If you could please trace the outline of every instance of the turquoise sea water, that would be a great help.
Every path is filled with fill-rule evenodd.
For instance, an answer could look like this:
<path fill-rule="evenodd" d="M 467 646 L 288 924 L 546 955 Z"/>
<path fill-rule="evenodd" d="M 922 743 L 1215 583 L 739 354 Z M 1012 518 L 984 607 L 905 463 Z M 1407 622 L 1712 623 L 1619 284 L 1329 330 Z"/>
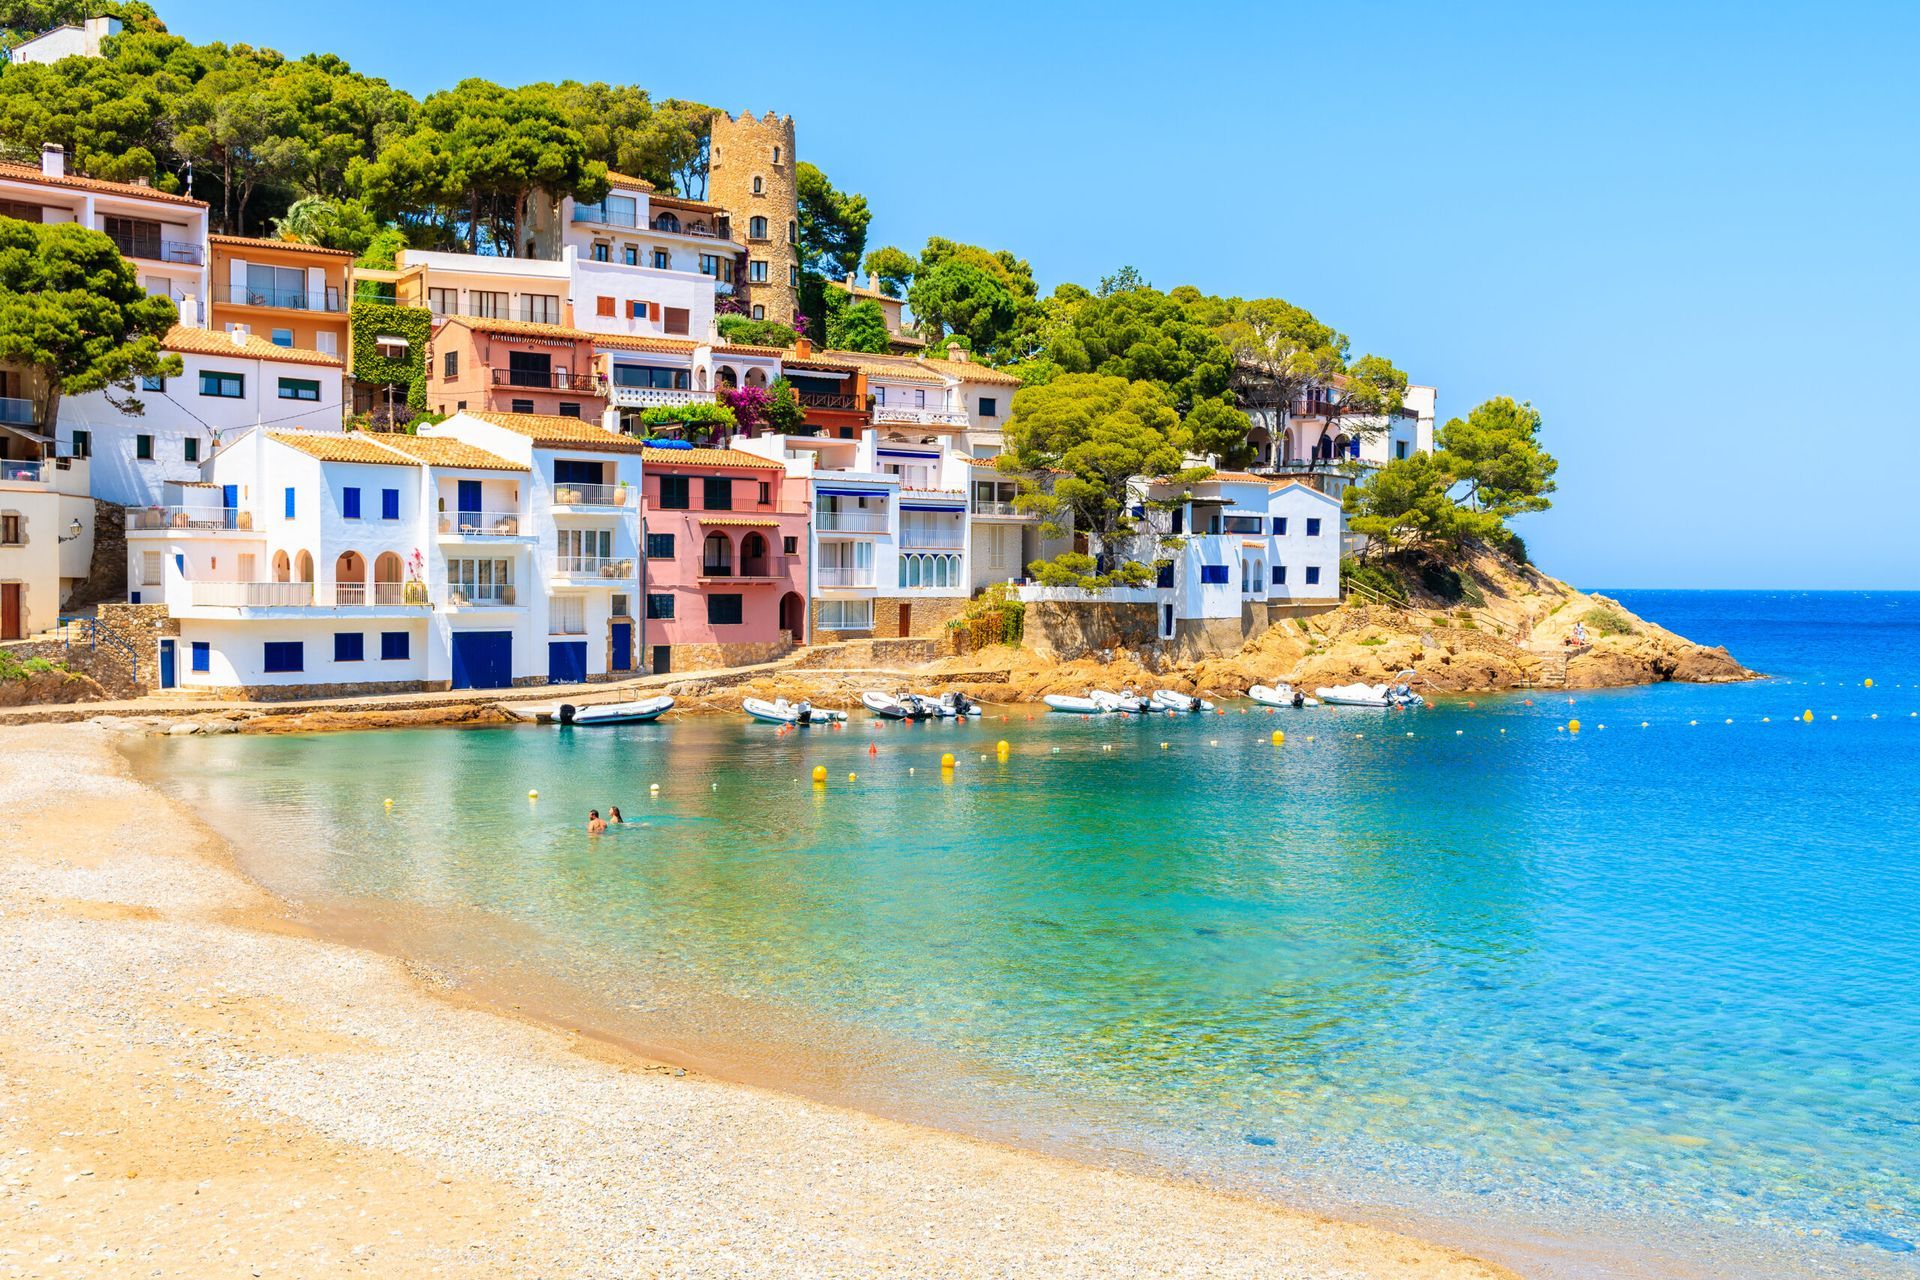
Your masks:
<path fill-rule="evenodd" d="M 152 741 L 141 761 L 237 842 L 247 871 L 301 905 L 350 907 L 459 977 L 721 1071 L 1092 1158 L 1176 1170 L 1446 1237 L 1541 1274 L 1920 1275 L 1920 792 L 1920 596 L 1626 592 L 1628 606 L 1771 674 L 1756 684 L 1482 698 L 1404 714 L 1332 709 L 1118 722 L 997 709 L 967 726 L 853 725 L 791 734 L 720 718 L 591 731 L 544 728 Z M 636 825 L 599 841 L 581 832 L 587 807 L 614 804 Z"/>

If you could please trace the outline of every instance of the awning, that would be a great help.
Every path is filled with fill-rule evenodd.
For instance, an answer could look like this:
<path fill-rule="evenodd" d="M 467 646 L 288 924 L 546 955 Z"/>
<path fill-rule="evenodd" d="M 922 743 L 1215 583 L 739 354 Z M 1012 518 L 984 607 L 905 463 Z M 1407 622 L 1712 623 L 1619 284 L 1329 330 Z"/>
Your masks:
<path fill-rule="evenodd" d="M 778 520 L 763 518 L 704 516 L 700 518 L 699 523 L 710 526 L 778 528 Z"/>
<path fill-rule="evenodd" d="M 922 450 L 909 450 L 880 448 L 875 450 L 879 455 L 886 456 L 918 458 L 938 458 L 940 454 L 938 449 Z"/>
<path fill-rule="evenodd" d="M 964 505 L 941 505 L 903 502 L 899 504 L 900 511 L 926 512 L 937 512 L 953 514 L 959 514 L 964 513 Z"/>
<path fill-rule="evenodd" d="M 897 490 L 886 488 L 821 488 L 818 492 L 823 496 L 877 496 L 884 497 L 893 495 Z"/>

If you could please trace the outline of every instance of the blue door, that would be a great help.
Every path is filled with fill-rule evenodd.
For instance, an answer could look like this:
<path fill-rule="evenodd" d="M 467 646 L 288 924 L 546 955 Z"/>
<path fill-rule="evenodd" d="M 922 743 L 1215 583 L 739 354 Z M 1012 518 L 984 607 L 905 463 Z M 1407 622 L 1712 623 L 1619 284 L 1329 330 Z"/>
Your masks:
<path fill-rule="evenodd" d="M 222 515 L 223 527 L 228 528 L 234 528 L 237 524 L 238 485 L 222 485 L 222 501 L 223 511 Z"/>
<path fill-rule="evenodd" d="M 508 631 L 491 632 L 454 632 L 451 636 L 452 688 L 508 688 L 512 681 L 512 633 Z"/>
<path fill-rule="evenodd" d="M 613 622 L 610 626 L 610 670 L 616 672 L 626 672 L 632 670 L 632 657 L 633 625 L 628 622 Z"/>
<path fill-rule="evenodd" d="M 471 480 L 459 480 L 457 500 L 460 520 L 459 525 L 463 528 L 478 528 L 482 503 L 482 487 L 480 482 Z"/>
<path fill-rule="evenodd" d="M 586 641 L 552 641 L 549 646 L 549 682 L 556 684 L 584 683 L 586 679 Z"/>
<path fill-rule="evenodd" d="M 162 639 L 159 643 L 159 688 L 170 689 L 176 687 L 176 642 L 172 639 Z"/>

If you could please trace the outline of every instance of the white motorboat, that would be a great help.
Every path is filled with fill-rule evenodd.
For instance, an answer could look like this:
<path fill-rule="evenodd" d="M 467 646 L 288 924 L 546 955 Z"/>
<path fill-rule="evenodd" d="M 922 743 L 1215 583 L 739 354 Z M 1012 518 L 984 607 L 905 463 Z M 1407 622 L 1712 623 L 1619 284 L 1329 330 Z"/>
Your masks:
<path fill-rule="evenodd" d="M 1151 708 L 1151 700 L 1135 694 L 1130 688 L 1119 693 L 1097 690 L 1090 691 L 1088 697 L 1100 705 L 1105 711 L 1127 714 L 1137 714 Z"/>
<path fill-rule="evenodd" d="M 1054 694 L 1044 696 L 1042 700 L 1051 710 L 1077 714 L 1105 714 L 1115 709 L 1111 706 L 1104 705 L 1092 695 L 1081 697 Z"/>
<path fill-rule="evenodd" d="M 1353 684 L 1315 689 L 1317 696 L 1329 705 L 1377 708 L 1413 708 L 1426 705 L 1424 698 L 1412 690 L 1409 683 L 1416 675 L 1410 670 L 1401 673 L 1392 684 Z"/>
<path fill-rule="evenodd" d="M 979 705 L 958 691 L 950 691 L 937 696 L 925 694 L 911 694 L 906 696 L 918 699 L 927 709 L 928 714 L 940 718 L 953 718 L 979 714 Z"/>
<path fill-rule="evenodd" d="M 641 723 L 648 723 L 656 720 L 676 704 L 672 696 L 658 695 L 654 697 L 634 701 L 593 705 L 559 704 L 550 714 L 551 722 L 563 726 L 596 726 Z"/>
<path fill-rule="evenodd" d="M 924 719 L 935 713 L 929 710 L 920 696 L 911 694 L 891 695 L 876 691 L 866 691 L 861 696 L 862 704 L 875 715 L 886 719 L 903 720 Z"/>
<path fill-rule="evenodd" d="M 1171 690 L 1162 689 L 1155 692 L 1151 698 L 1152 709 L 1160 711 L 1182 713 L 1211 712 L 1215 710 L 1214 704 L 1201 698 L 1184 694 Z"/>
<path fill-rule="evenodd" d="M 770 701 L 756 698 L 745 698 L 741 708 L 752 718 L 758 721 L 786 725 L 803 726 L 846 721 L 847 717 L 844 711 L 816 708 L 809 702 L 790 703 L 783 698 Z"/>
<path fill-rule="evenodd" d="M 1261 705 L 1279 708 L 1299 708 L 1319 705 L 1319 699 L 1309 697 L 1284 682 L 1273 686 L 1255 685 L 1247 691 L 1247 698 Z"/>

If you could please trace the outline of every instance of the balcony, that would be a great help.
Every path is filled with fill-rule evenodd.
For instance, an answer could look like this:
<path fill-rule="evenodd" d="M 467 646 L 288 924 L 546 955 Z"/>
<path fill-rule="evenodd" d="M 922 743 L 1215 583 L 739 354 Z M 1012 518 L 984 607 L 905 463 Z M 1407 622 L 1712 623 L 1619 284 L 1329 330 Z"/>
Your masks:
<path fill-rule="evenodd" d="M 0 424 L 15 426 L 35 427 L 39 425 L 39 412 L 33 400 L 17 397 L 0 397 Z"/>
<path fill-rule="evenodd" d="M 812 575 L 815 586 L 826 588 L 872 588 L 876 584 L 872 567 L 832 566 L 816 566 Z"/>
<path fill-rule="evenodd" d="M 556 483 L 553 492 L 553 505 L 563 507 L 624 507 L 630 505 L 632 489 L 628 486 L 585 483 Z"/>
<path fill-rule="evenodd" d="M 196 243 L 175 241 L 152 237 L 107 233 L 123 256 L 171 264 L 199 266 L 204 262 L 203 248 Z"/>
<path fill-rule="evenodd" d="M 171 504 L 129 508 L 125 512 L 125 527 L 128 532 L 175 530 L 251 531 L 254 523 L 252 513 L 241 509 Z"/>
<path fill-rule="evenodd" d="M 0 481 L 27 483 L 44 483 L 47 479 L 47 464 L 40 460 L 14 459 L 0 459 Z"/>
<path fill-rule="evenodd" d="M 448 606 L 454 608 L 518 608 L 516 588 L 510 583 L 501 583 L 480 587 L 449 584 L 446 590 L 445 601 Z"/>
<path fill-rule="evenodd" d="M 560 391 L 570 391 L 596 395 L 601 393 L 602 386 L 597 375 L 517 369 L 497 369 L 491 369 L 491 381 L 496 386 L 518 387 Z"/>
<path fill-rule="evenodd" d="M 973 504 L 972 512 L 976 517 L 999 518 L 1038 519 L 1033 513 L 1021 511 L 1013 501 L 984 500 L 976 500 Z"/>
<path fill-rule="evenodd" d="M 721 227 L 701 222 L 682 222 L 670 215 L 655 217 L 650 225 L 652 230 L 664 233 L 696 237 L 707 239 L 730 240 L 730 236 Z"/>
<path fill-rule="evenodd" d="M 250 581 L 195 581 L 188 582 L 190 603 L 196 607 L 253 608 L 362 608 L 366 607 L 427 608 L 423 587 L 416 590 L 416 600 L 407 600 L 407 583 L 355 583 L 317 584 L 310 582 Z"/>
<path fill-rule="evenodd" d="M 884 533 L 890 528 L 888 512 L 867 510 L 841 511 L 823 509 L 816 512 L 816 528 L 823 532 L 868 533 Z"/>
<path fill-rule="evenodd" d="M 903 526 L 899 538 L 899 546 L 904 550 L 959 550 L 965 547 L 965 530 L 963 526 L 950 529 L 915 529 Z"/>
<path fill-rule="evenodd" d="M 702 582 L 739 584 L 748 585 L 780 581 L 784 580 L 784 557 L 763 557 L 742 562 L 737 566 L 729 562 L 703 561 L 699 577 Z"/>
<path fill-rule="evenodd" d="M 561 554 L 554 557 L 552 576 L 573 579 L 599 579 L 625 581 L 634 578 L 634 563 L 632 558 Z"/>
<path fill-rule="evenodd" d="M 803 407 L 827 410 L 857 411 L 862 407 L 855 397 L 849 394 L 810 392 L 802 391 L 796 393 L 797 400 Z"/>
<path fill-rule="evenodd" d="M 642 408 L 714 403 L 714 392 L 622 385 L 616 382 L 609 386 L 606 394 L 615 406 Z"/>
<path fill-rule="evenodd" d="M 871 413 L 876 424 L 890 423 L 912 425 L 965 427 L 969 425 L 969 419 L 964 412 L 947 410 L 877 404 Z"/>
<path fill-rule="evenodd" d="M 438 531 L 441 536 L 451 538 L 516 538 L 522 536 L 522 522 L 518 513 L 503 511 L 458 511 L 439 513 Z"/>
<path fill-rule="evenodd" d="M 600 206 L 576 203 L 573 205 L 572 220 L 577 223 L 635 229 L 639 227 L 637 212 L 610 212 Z"/>
<path fill-rule="evenodd" d="M 341 313 L 346 309 L 338 288 L 329 288 L 322 292 L 317 292 L 258 289 L 247 286 L 216 286 L 215 299 L 234 305 L 290 310 L 330 313 Z"/>
<path fill-rule="evenodd" d="M 484 318 L 557 325 L 562 322 L 558 298 L 544 298 L 538 302 L 523 301 L 518 307 L 487 302 L 450 306 L 428 304 L 435 322 L 452 317 Z"/>

